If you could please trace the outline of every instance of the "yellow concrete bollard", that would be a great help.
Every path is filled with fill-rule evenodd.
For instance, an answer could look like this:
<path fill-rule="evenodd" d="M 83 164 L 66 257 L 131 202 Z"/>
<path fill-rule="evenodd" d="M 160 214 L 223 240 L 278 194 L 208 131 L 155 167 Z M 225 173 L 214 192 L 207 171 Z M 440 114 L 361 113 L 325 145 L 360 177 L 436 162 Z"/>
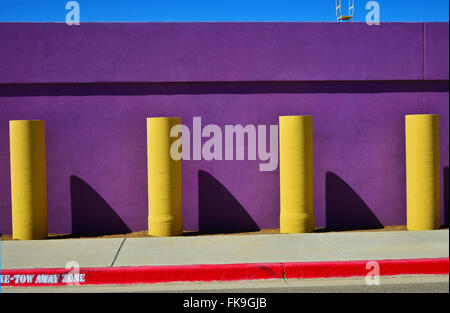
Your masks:
<path fill-rule="evenodd" d="M 313 197 L 313 147 L 312 116 L 279 116 L 279 123 L 280 153 L 280 233 L 303 233 L 312 232 L 314 228 Z"/>
<path fill-rule="evenodd" d="M 170 117 L 157 117 L 155 118 L 147 118 L 147 143 L 148 165 L 148 233 L 152 236 L 168 236 L 181 235 L 183 232 L 181 190 L 181 160 L 176 161 L 171 158 L 170 149 L 173 142 L 179 138 L 174 137 L 170 137 L 170 131 L 173 126 L 180 124 L 180 118 Z"/>
<path fill-rule="evenodd" d="M 9 122 L 10 132 L 10 148 L 11 182 L 12 214 L 13 239 L 27 240 L 48 238 L 47 211 L 46 168 L 45 133 L 45 122 L 40 120 L 16 120 Z"/>
<path fill-rule="evenodd" d="M 431 230 L 440 228 L 440 198 L 439 149 L 439 115 L 434 114 L 405 115 L 406 155 L 406 172 L 407 194 L 407 230 Z"/>

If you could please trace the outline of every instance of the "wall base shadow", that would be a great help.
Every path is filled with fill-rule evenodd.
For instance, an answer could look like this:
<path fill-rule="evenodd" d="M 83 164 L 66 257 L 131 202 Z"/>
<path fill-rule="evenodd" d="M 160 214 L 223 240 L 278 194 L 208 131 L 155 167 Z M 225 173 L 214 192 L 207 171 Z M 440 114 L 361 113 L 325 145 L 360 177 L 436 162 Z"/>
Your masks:
<path fill-rule="evenodd" d="M 248 232 L 261 230 L 256 223 L 239 202 L 219 181 L 206 171 L 201 170 L 198 172 L 199 204 L 199 230 L 197 234 L 208 234 Z"/>
<path fill-rule="evenodd" d="M 72 213 L 72 231 L 71 238 L 82 237 L 96 237 L 104 235 L 123 234 L 131 232 L 130 228 L 126 225 L 113 209 L 92 187 L 79 177 L 72 175 L 70 179 L 71 207 Z"/>
<path fill-rule="evenodd" d="M 326 227 L 324 231 L 354 230 L 375 229 L 383 228 L 382 224 L 365 202 L 361 198 L 346 182 L 337 175 L 331 172 L 326 172 Z"/>

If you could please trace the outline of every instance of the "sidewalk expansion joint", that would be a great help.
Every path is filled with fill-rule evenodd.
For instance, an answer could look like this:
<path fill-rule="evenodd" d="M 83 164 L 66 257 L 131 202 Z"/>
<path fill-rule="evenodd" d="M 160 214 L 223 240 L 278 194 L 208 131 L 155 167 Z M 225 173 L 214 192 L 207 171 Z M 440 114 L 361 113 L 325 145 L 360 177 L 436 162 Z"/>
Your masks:
<path fill-rule="evenodd" d="M 282 269 L 282 278 L 283 282 L 287 287 L 291 287 L 288 281 L 288 279 L 286 279 L 286 271 L 284 263 L 280 263 L 280 265 Z"/>
<path fill-rule="evenodd" d="M 320 236 L 313 234 L 313 235 L 326 245 L 328 247 L 332 250 L 334 251 L 345 260 L 347 260 L 349 259 L 338 250 L 321 238 L 320 237 Z"/>
<path fill-rule="evenodd" d="M 110 266 L 110 267 L 114 267 L 113 266 L 121 250 L 123 245 L 125 242 L 126 238 L 123 238 L 123 239 L 120 245 L 118 250 L 117 251 L 113 260 Z"/>

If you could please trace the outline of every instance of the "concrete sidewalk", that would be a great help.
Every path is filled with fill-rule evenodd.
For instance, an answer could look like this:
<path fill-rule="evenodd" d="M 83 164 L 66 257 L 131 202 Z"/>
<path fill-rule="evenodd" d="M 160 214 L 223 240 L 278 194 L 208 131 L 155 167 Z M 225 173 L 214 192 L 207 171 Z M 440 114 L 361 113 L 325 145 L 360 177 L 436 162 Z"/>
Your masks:
<path fill-rule="evenodd" d="M 359 232 L 295 234 L 290 235 L 278 234 L 265 235 L 215 236 L 151 238 L 76 239 L 27 241 L 2 241 L 0 245 L 1 251 L 1 269 L 65 268 L 67 262 L 76 261 L 81 268 L 100 267 L 127 267 L 161 265 L 229 264 L 250 263 L 343 261 L 356 260 L 418 259 L 425 258 L 449 258 L 449 229 L 444 230 L 423 231 Z"/>

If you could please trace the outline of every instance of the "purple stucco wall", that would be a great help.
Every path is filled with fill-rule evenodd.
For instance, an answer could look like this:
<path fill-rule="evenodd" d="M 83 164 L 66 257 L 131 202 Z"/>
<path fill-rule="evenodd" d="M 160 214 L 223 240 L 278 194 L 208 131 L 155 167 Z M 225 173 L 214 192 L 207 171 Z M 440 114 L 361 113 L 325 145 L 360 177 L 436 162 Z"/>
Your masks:
<path fill-rule="evenodd" d="M 448 88 L 449 70 L 448 58 L 449 48 L 448 23 L 382 23 L 379 27 L 358 23 L 83 23 L 79 26 L 51 23 L 0 23 L 0 233 L 11 233 L 11 212 L 8 121 L 15 119 L 42 119 L 46 121 L 47 169 L 49 233 L 102 233 L 144 230 L 147 226 L 146 116 L 178 116 L 192 129 L 192 116 L 201 116 L 203 125 L 213 123 L 223 127 L 227 124 L 277 124 L 279 115 L 313 115 L 314 135 L 314 207 L 317 227 L 363 227 L 406 224 L 404 114 L 440 113 L 441 141 L 441 220 L 448 224 L 449 108 Z M 259 161 L 182 161 L 183 213 L 185 230 L 234 231 L 279 227 L 279 171 L 263 172 L 258 171 Z"/>

